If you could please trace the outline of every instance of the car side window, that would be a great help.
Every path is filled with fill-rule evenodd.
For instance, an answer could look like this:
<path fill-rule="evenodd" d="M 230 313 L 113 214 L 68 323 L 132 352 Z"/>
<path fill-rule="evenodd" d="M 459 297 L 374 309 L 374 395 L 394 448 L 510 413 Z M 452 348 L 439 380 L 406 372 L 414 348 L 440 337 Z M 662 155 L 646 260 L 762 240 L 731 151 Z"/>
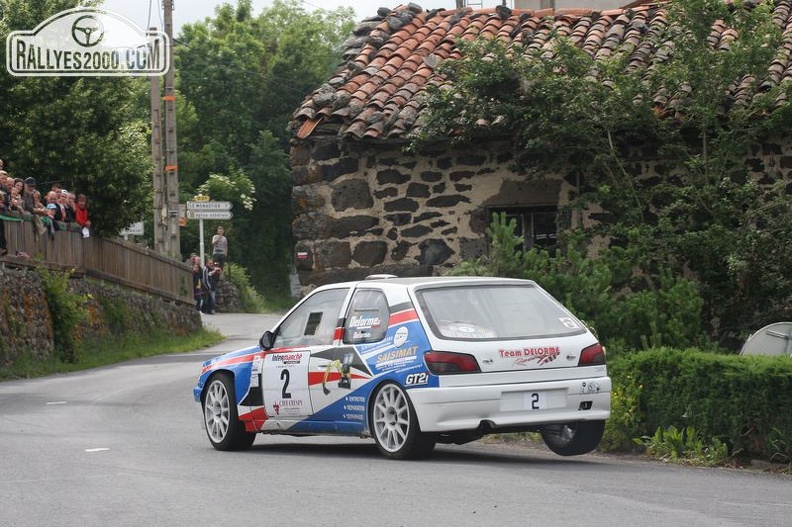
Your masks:
<path fill-rule="evenodd" d="M 349 290 L 345 288 L 319 292 L 311 296 L 289 315 L 279 326 L 273 348 L 321 345 L 329 345 L 333 343 L 335 330 L 340 316 L 342 307 Z"/>
<path fill-rule="evenodd" d="M 364 289 L 355 292 L 346 316 L 346 325 L 344 335 L 344 343 L 355 344 L 377 342 L 384 338 L 388 327 L 390 314 L 386 297 L 384 293 L 378 290 Z"/>

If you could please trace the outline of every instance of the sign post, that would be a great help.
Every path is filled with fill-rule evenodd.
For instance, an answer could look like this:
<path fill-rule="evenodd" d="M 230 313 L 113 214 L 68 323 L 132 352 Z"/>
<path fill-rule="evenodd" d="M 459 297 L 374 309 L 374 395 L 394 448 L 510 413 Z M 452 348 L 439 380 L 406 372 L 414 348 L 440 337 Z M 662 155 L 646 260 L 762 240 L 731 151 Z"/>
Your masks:
<path fill-rule="evenodd" d="M 232 205 L 229 201 L 188 201 L 186 205 L 186 216 L 188 220 L 199 220 L 199 242 L 201 265 L 203 266 L 205 262 L 204 227 L 203 221 L 206 219 L 213 220 L 226 220 L 230 219 L 234 216 L 230 210 Z"/>

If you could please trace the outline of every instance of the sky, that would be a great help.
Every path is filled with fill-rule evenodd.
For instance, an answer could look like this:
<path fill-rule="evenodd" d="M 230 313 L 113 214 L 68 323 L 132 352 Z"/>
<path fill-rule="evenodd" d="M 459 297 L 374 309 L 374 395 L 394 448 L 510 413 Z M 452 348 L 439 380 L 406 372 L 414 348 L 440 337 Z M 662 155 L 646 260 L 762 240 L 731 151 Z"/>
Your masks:
<path fill-rule="evenodd" d="M 124 16 L 141 28 L 154 27 L 163 28 L 160 19 L 162 12 L 162 0 L 105 0 L 104 8 Z M 300 0 L 306 10 L 311 11 L 317 9 L 331 10 L 340 7 L 354 7 L 357 21 L 376 15 L 377 9 L 382 6 L 392 8 L 402 4 L 407 4 L 410 0 Z M 182 24 L 202 21 L 205 17 L 214 17 L 215 7 L 227 3 L 236 5 L 236 0 L 174 0 L 173 20 L 174 24 L 174 32 L 177 36 Z M 456 0 L 412 0 L 426 10 L 437 8 L 454 8 Z M 272 0 L 252 0 L 254 15 L 272 5 Z M 493 0 L 492 5 L 498 1 Z"/>

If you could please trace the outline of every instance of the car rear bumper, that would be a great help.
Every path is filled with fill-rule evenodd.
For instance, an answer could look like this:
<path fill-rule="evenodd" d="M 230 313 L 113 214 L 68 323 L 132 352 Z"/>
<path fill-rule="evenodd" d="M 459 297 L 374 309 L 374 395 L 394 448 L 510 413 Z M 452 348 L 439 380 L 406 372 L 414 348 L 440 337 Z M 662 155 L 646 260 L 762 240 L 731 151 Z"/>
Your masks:
<path fill-rule="evenodd" d="M 607 376 L 596 378 L 511 384 L 463 386 L 411 389 L 409 394 L 423 432 L 448 432 L 477 429 L 484 423 L 494 428 L 532 427 L 547 424 L 586 420 L 606 420 L 610 415 L 611 393 L 611 379 Z"/>

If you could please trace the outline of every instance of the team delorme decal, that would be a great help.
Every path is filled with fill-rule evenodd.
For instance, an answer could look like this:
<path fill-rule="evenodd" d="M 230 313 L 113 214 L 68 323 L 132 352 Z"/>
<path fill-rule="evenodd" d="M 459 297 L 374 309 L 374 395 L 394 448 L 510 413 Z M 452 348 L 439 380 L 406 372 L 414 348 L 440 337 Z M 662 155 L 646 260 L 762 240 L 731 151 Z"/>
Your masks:
<path fill-rule="evenodd" d="M 543 365 L 553 361 L 560 355 L 560 348 L 557 346 L 546 346 L 542 347 L 538 347 L 515 349 L 502 349 L 498 350 L 500 358 L 510 359 L 514 357 L 514 366 L 526 366 L 531 362 L 535 361 L 539 365 Z"/>

